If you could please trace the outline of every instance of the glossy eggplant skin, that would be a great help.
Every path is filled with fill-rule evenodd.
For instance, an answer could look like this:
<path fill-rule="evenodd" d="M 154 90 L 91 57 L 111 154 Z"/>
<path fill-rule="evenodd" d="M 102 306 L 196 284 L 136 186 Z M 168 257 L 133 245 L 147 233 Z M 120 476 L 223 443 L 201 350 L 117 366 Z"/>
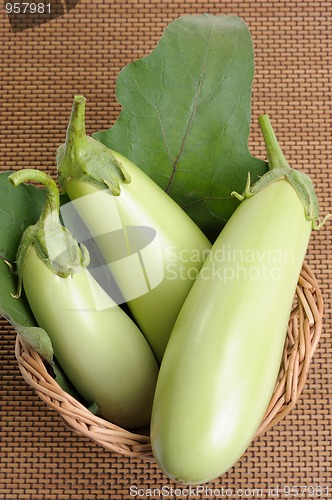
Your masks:
<path fill-rule="evenodd" d="M 93 234 L 105 234 L 105 219 L 110 221 L 108 237 L 96 238 L 96 243 L 107 264 L 115 261 L 118 252 L 116 239 L 112 237 L 112 214 L 114 214 L 114 206 L 124 229 L 141 227 L 153 230 L 156 236 L 154 248 L 146 258 L 150 275 L 149 283 L 161 274 L 160 282 L 134 298 L 127 300 L 133 288 L 140 286 L 138 278 L 131 270 L 123 267 L 117 272 L 111 263 L 110 268 L 135 320 L 148 341 L 160 364 L 171 331 L 180 310 L 211 246 L 207 239 L 194 223 L 177 204 L 137 167 L 131 162 L 118 153 L 112 151 L 113 155 L 124 165 L 131 178 L 131 183 L 122 185 L 120 196 L 113 196 L 109 193 L 99 197 L 100 202 L 92 208 L 90 204 L 83 202 L 91 195 L 98 195 L 99 189 L 91 184 L 83 181 L 69 180 L 62 185 L 85 224 Z M 82 202 L 78 203 L 80 197 Z"/>
<path fill-rule="evenodd" d="M 119 153 L 107 147 L 85 133 L 85 97 L 75 95 L 65 143 L 57 150 L 58 180 L 61 188 L 68 196 L 92 236 L 105 262 L 109 267 L 117 286 L 129 308 L 134 319 L 147 339 L 159 363 L 160 363 L 172 329 L 178 314 L 211 246 L 208 239 L 182 208 L 147 175 L 131 161 Z M 152 245 L 141 245 L 139 254 L 132 250 L 128 231 L 140 228 L 144 232 L 152 231 L 155 235 Z M 119 256 L 119 241 L 115 234 L 116 230 L 124 233 L 126 255 Z M 139 264 L 138 271 L 131 266 L 124 265 L 124 257 Z M 133 246 L 139 246 L 141 237 L 136 230 Z"/>
<path fill-rule="evenodd" d="M 152 449 L 159 466 L 172 479 L 189 484 L 197 484 L 210 481 L 220 476 L 237 462 L 252 440 L 261 422 L 273 392 L 280 366 L 290 312 L 297 282 L 310 237 L 312 223 L 305 216 L 303 205 L 291 184 L 285 180 L 279 180 L 241 203 L 213 245 L 210 257 L 206 260 L 186 300 L 177 320 L 165 352 L 158 379 L 152 414 L 151 431 Z"/>
<path fill-rule="evenodd" d="M 89 404 L 96 403 L 99 407 L 101 416 L 118 425 L 130 428 L 144 426 L 149 422 L 158 369 L 156 360 L 147 342 L 137 327 L 118 305 L 114 304 L 106 293 L 99 287 L 87 270 L 83 268 L 72 276 L 62 278 L 51 271 L 41 260 L 32 246 L 29 250 L 23 272 L 23 286 L 32 311 L 40 327 L 44 328 L 50 337 L 56 358 L 73 385 Z M 97 304 L 102 304 L 103 308 L 99 309 Z"/>
<path fill-rule="evenodd" d="M 23 288 L 33 314 L 39 326 L 48 335 L 56 358 L 71 383 L 87 403 L 97 407 L 101 416 L 119 426 L 131 428 L 144 426 L 149 423 L 158 370 L 158 364 L 150 347 L 137 326 L 125 312 L 117 305 L 91 275 L 87 268 L 90 258 L 88 251 L 84 246 L 79 245 L 72 235 L 61 223 L 59 215 L 60 209 L 59 190 L 54 180 L 47 173 L 34 169 L 25 169 L 11 174 L 8 179 L 15 186 L 25 182 L 35 182 L 43 185 L 46 193 L 44 206 L 37 223 L 27 227 L 22 236 L 16 258 L 16 272 L 18 276 L 18 289 L 15 297 L 19 297 Z"/>

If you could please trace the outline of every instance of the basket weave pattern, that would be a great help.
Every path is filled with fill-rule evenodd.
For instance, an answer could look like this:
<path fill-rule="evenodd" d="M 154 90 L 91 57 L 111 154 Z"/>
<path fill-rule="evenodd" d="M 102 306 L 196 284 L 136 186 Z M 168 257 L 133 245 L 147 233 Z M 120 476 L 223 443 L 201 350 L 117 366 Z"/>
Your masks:
<path fill-rule="evenodd" d="M 303 389 L 308 373 L 311 359 L 315 351 L 321 334 L 323 310 L 323 302 L 321 293 L 315 277 L 308 265 L 303 264 L 297 287 L 293 307 L 289 321 L 288 329 L 280 371 L 274 392 L 262 423 L 255 437 L 260 436 L 282 419 L 290 412 L 295 405 Z M 15 354 L 23 377 L 50 409 L 55 410 L 62 418 L 66 426 L 77 434 L 85 436 L 109 451 L 116 452 L 126 456 L 137 457 L 147 461 L 154 461 L 152 454 L 148 429 L 143 429 L 135 433 L 117 426 L 93 414 L 79 402 L 67 393 L 59 386 L 48 372 L 40 355 L 33 350 L 21 337 L 17 334 Z"/>

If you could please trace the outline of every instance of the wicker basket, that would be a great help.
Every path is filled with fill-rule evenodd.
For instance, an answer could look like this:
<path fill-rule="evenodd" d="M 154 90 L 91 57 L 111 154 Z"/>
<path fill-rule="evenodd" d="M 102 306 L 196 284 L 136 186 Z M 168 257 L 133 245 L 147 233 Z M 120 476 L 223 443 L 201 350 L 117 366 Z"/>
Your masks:
<path fill-rule="evenodd" d="M 262 423 L 255 437 L 261 435 L 287 415 L 295 405 L 307 378 L 310 362 L 315 350 L 321 334 L 323 309 L 323 300 L 316 279 L 308 265 L 304 264 L 299 279 L 293 308 L 289 322 L 287 338 L 285 344 L 283 359 L 274 393 Z M 17 335 L 15 354 L 22 374 L 25 380 L 36 392 L 49 408 L 56 411 L 62 418 L 67 427 L 78 434 L 83 435 L 108 450 L 127 456 L 137 457 L 147 461 L 154 461 L 152 454 L 148 429 L 141 430 L 136 433 L 121 428 L 93 414 L 70 395 L 63 391 L 48 372 L 40 355 L 31 349 L 21 337 Z"/>

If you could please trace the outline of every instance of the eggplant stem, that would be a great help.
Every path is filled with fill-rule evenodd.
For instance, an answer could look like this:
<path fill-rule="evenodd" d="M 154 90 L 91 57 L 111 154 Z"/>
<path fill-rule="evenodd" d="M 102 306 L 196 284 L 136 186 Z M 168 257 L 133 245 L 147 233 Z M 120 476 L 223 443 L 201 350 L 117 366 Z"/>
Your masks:
<path fill-rule="evenodd" d="M 280 167 L 290 167 L 280 147 L 268 115 L 264 114 L 259 117 L 259 122 L 265 143 L 268 158 L 269 170 Z"/>

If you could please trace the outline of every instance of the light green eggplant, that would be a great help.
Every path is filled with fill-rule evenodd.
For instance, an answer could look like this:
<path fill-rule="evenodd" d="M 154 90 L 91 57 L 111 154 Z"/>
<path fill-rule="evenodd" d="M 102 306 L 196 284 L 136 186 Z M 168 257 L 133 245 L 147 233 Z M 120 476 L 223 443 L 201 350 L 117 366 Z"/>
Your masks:
<path fill-rule="evenodd" d="M 160 369 L 153 406 L 151 428 L 152 449 L 157 462 L 166 475 L 177 481 L 188 484 L 200 484 L 214 480 L 232 467 L 240 458 L 252 441 L 262 421 L 274 389 L 281 363 L 288 323 L 297 284 L 312 229 L 317 229 L 322 225 L 318 220 L 318 203 L 311 180 L 305 174 L 290 168 L 280 150 L 268 118 L 265 114 L 260 121 L 267 148 L 270 169 L 252 188 L 249 181 L 244 195 L 237 195 L 242 201 L 215 242 L 186 300 L 173 329 Z"/>
<path fill-rule="evenodd" d="M 188 216 L 158 185 L 133 163 L 120 154 L 108 148 L 85 133 L 85 97 L 75 96 L 65 144 L 60 147 L 57 154 L 59 184 L 69 197 L 77 212 L 90 232 L 105 262 L 108 266 L 135 320 L 151 346 L 160 363 L 169 337 L 179 312 L 211 246 L 204 234 Z"/>
<path fill-rule="evenodd" d="M 84 248 L 79 246 L 70 233 L 59 222 L 59 192 L 54 180 L 42 171 L 26 169 L 10 175 L 9 180 L 16 186 L 23 182 L 32 181 L 43 184 L 46 189 L 46 202 L 39 220 L 36 225 L 28 227 L 23 235 L 17 258 L 17 265 L 19 280 L 19 296 L 22 284 L 30 306 L 38 325 L 46 331 L 51 341 L 56 358 L 69 380 L 87 403 L 97 405 L 101 416 L 119 426 L 131 428 L 144 426 L 149 423 L 155 386 L 158 373 L 158 365 L 150 347 L 137 326 L 97 283 L 87 269 L 88 257 Z"/>

